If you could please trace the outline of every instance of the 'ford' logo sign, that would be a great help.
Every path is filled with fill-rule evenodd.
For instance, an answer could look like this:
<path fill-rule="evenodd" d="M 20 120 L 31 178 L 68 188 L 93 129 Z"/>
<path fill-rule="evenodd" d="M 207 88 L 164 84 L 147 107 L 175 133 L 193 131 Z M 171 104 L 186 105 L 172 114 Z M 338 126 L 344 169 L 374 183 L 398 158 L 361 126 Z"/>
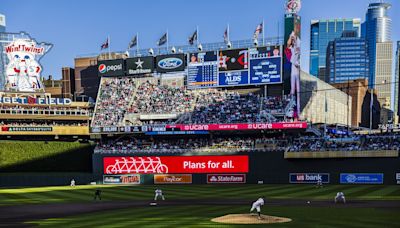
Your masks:
<path fill-rule="evenodd" d="M 163 59 L 157 63 L 160 68 L 168 70 L 173 69 L 180 67 L 183 63 L 183 61 L 181 59 L 177 58 L 165 58 L 167 59 Z"/>

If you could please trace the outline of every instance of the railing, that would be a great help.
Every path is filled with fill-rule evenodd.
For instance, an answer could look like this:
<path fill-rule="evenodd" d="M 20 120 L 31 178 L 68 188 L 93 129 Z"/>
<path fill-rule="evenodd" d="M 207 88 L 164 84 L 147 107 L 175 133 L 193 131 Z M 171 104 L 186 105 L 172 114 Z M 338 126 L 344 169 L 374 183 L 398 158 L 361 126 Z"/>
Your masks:
<path fill-rule="evenodd" d="M 193 53 L 199 51 L 197 45 L 183 45 L 177 46 L 170 44 L 168 50 L 166 46 L 156 48 L 152 48 L 155 55 L 168 54 L 172 53 L 172 47 L 174 47 L 178 53 Z M 273 37 L 269 38 L 265 38 L 264 40 L 258 38 L 258 46 L 262 46 L 267 45 L 267 46 L 274 45 L 282 45 L 284 40 L 283 37 Z M 231 41 L 231 49 L 256 47 L 253 39 L 243 40 Z M 223 42 L 216 42 L 214 43 L 206 43 L 202 44 L 202 51 L 215 51 L 223 49 L 227 49 L 227 45 Z M 135 57 L 137 56 L 141 57 L 145 56 L 149 56 L 149 48 L 145 49 L 138 49 L 140 50 L 133 49 L 128 51 L 130 57 Z M 87 54 L 83 54 L 76 56 L 79 58 L 91 57 L 98 56 L 103 53 L 89 53 Z M 123 51 L 115 51 L 112 53 L 126 53 L 127 50 Z"/>
<path fill-rule="evenodd" d="M 89 110 L 73 110 L 75 109 L 69 110 L 59 110 L 51 109 L 47 110 L 29 109 L 8 109 L 0 108 L 0 114 L 20 115 L 49 115 L 66 116 L 64 115 L 71 116 L 90 116 L 90 114 Z"/>
<path fill-rule="evenodd" d="M 194 153 L 192 154 L 201 153 L 228 153 L 251 152 L 265 152 L 280 151 L 284 151 L 285 149 L 284 147 L 280 147 L 278 148 L 272 148 L 274 149 L 268 148 L 204 148 L 182 149 L 101 149 L 97 148 L 93 151 L 96 153 L 124 153 L 128 154 L 135 153 L 183 153 L 187 154 Z"/>

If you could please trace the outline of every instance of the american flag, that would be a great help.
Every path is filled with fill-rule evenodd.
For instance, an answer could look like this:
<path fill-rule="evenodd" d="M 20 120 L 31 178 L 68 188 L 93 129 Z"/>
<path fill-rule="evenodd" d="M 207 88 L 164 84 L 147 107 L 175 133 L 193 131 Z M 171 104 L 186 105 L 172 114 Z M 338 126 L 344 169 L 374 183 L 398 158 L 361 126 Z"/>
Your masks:
<path fill-rule="evenodd" d="M 257 39 L 258 39 L 259 34 L 261 34 L 263 30 L 263 22 L 261 22 L 256 28 L 256 29 L 254 33 L 254 38 Z"/>
<path fill-rule="evenodd" d="M 105 42 L 101 45 L 101 50 L 108 48 L 109 44 L 109 39 L 107 38 Z"/>
<path fill-rule="evenodd" d="M 228 32 L 228 28 L 226 28 L 223 36 L 225 44 L 226 43 L 230 42 L 229 41 Z"/>

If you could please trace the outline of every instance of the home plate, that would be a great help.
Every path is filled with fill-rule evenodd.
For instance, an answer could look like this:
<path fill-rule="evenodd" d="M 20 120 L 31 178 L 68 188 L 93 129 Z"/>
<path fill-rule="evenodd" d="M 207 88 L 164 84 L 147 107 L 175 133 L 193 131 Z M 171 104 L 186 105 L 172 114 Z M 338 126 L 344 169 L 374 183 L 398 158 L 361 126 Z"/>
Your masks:
<path fill-rule="evenodd" d="M 151 205 L 149 206 L 157 206 L 157 203 L 153 202 L 149 204 Z"/>
<path fill-rule="evenodd" d="M 281 223 L 290 222 L 293 220 L 289 218 L 280 217 L 265 215 L 261 215 L 261 219 L 258 218 L 258 215 L 248 214 L 229 214 L 227 215 L 211 219 L 212 222 L 222 223 L 231 224 L 264 224 Z"/>

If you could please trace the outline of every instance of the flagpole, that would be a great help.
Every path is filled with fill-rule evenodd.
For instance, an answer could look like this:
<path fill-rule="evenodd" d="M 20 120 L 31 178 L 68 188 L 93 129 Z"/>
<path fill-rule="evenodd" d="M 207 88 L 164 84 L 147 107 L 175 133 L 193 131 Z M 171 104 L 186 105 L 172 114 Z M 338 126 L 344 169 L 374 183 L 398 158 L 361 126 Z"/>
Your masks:
<path fill-rule="evenodd" d="M 136 41 L 137 51 L 137 55 L 139 55 L 139 37 L 137 32 L 136 37 Z"/>
<path fill-rule="evenodd" d="M 167 54 L 169 51 L 169 33 L 167 28 Z"/>
<path fill-rule="evenodd" d="M 199 44 L 199 40 L 200 36 L 199 35 L 199 31 L 198 26 L 196 26 L 196 30 L 197 36 L 196 43 L 198 47 Z"/>
<path fill-rule="evenodd" d="M 263 17 L 262 24 L 262 29 L 263 43 L 262 41 L 264 47 L 265 45 L 265 36 L 264 23 L 264 19 Z"/>
<path fill-rule="evenodd" d="M 227 33 L 227 40 L 229 44 L 230 41 L 230 27 L 228 22 Z"/>
<path fill-rule="evenodd" d="M 108 47 L 109 59 L 111 59 L 110 48 L 110 44 L 111 44 L 110 40 L 110 36 L 108 34 Z"/>

